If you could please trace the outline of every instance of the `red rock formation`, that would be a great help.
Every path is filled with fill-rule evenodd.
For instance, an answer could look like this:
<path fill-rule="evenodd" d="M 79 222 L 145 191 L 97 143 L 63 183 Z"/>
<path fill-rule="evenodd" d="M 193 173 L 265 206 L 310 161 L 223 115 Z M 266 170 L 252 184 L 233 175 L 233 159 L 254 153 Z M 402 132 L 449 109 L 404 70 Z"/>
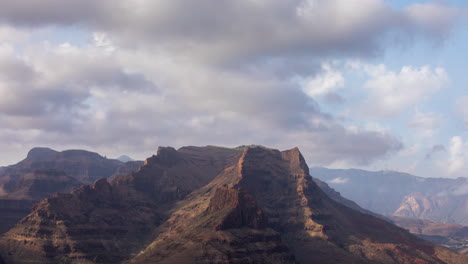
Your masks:
<path fill-rule="evenodd" d="M 95 183 L 93 187 L 85 186 L 72 193 L 47 199 L 38 204 L 33 212 L 15 227 L 0 238 L 0 254 L 7 263 L 20 263 L 28 261 L 45 262 L 64 262 L 113 263 L 119 262 L 140 263 L 414 263 L 466 264 L 468 258 L 413 236 L 406 231 L 378 218 L 359 212 L 333 201 L 316 185 L 310 176 L 304 159 L 297 148 L 282 152 L 261 147 L 248 147 L 241 153 L 235 150 L 215 147 L 197 148 L 190 147 L 177 150 L 162 147 L 156 156 L 149 159 L 139 172 L 109 182 L 102 180 Z"/>

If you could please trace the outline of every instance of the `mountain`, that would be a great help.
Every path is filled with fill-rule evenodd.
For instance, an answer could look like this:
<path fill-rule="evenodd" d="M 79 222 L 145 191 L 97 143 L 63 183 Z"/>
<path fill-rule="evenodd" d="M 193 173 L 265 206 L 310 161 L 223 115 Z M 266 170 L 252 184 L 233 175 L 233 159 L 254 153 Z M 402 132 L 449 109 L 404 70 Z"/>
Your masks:
<path fill-rule="evenodd" d="M 120 156 L 116 159 L 122 162 L 127 163 L 125 162 L 136 161 L 130 157 L 126 155 L 122 155 Z"/>
<path fill-rule="evenodd" d="M 390 222 L 409 231 L 410 232 L 424 239 L 450 248 L 451 249 L 463 254 L 468 254 L 468 227 L 462 225 L 456 224 L 438 223 L 427 220 L 394 216 L 384 217 L 386 216 L 379 215 L 364 209 L 352 201 L 343 197 L 326 183 L 318 179 L 314 178 L 314 182 L 332 199 L 355 210 L 365 213 L 370 214 Z"/>
<path fill-rule="evenodd" d="M 393 216 L 395 217 L 390 217 L 390 220 L 397 225 L 408 230 L 412 233 L 417 235 L 420 237 L 432 242 L 444 245 L 463 254 L 468 255 L 468 226 L 458 225 L 460 224 L 450 224 L 438 223 L 427 220 L 425 220 L 410 218 L 397 217 Z"/>
<path fill-rule="evenodd" d="M 320 180 L 321 179 L 313 178 L 313 180 L 322 191 L 329 197 L 335 201 L 346 206 L 363 213 L 373 215 L 381 218 L 382 216 L 376 214 L 370 211 L 363 208 L 353 201 L 350 200 L 345 198 L 338 192 L 334 189 L 330 187 L 327 183 Z"/>
<path fill-rule="evenodd" d="M 85 183 L 94 181 L 99 178 L 127 174 L 137 170 L 144 162 L 133 161 L 125 163 L 115 160 L 109 160 L 96 153 L 82 150 L 69 150 L 60 152 L 47 148 L 33 148 L 28 154 L 26 158 L 17 164 L 0 168 L 0 233 L 6 232 L 18 221 L 30 212 L 34 203 L 50 196 L 56 192 L 67 193 Z"/>
<path fill-rule="evenodd" d="M 320 168 L 311 168 L 310 172 L 312 176 L 320 179 L 326 182 L 334 189 L 341 193 L 345 197 L 355 202 L 366 209 L 384 215 L 391 215 L 427 219 L 435 222 L 448 223 L 455 223 L 468 225 L 468 178 L 462 178 L 453 179 L 445 178 L 423 178 L 404 173 L 389 171 L 380 171 L 374 172 L 352 169 L 344 170 Z"/>
<path fill-rule="evenodd" d="M 6 195 L 0 197 L 2 199 L 34 200 L 39 200 L 49 196 L 56 192 L 61 192 L 63 193 L 72 191 L 75 187 L 76 188 L 83 184 L 75 179 L 66 175 L 63 170 L 55 169 L 34 169 L 31 173 L 27 173 L 19 176 L 17 180 L 3 186 Z"/>
<path fill-rule="evenodd" d="M 297 148 L 282 152 L 262 147 L 247 147 L 241 150 L 207 146 L 209 147 L 159 148 L 157 155 L 147 159 L 144 166 L 137 172 L 110 180 L 102 179 L 95 182 L 92 186 L 86 185 L 68 194 L 58 194 L 37 204 L 33 212 L 23 219 L 12 229 L 0 237 L 0 256 L 5 263 L 248 263 L 430 263 L 461 264 L 467 263 L 468 258 L 413 236 L 406 231 L 385 221 L 357 211 L 336 202 L 327 196 L 313 181 L 303 157 Z"/>
<path fill-rule="evenodd" d="M 449 223 L 458 223 L 468 225 L 468 193 L 464 194 L 454 194 L 451 189 L 445 192 L 429 193 L 419 193 L 421 192 L 412 193 L 404 197 L 398 209 L 394 213 L 393 215 L 397 216 L 414 218 L 427 219 L 438 222 Z M 468 181 L 466 181 L 460 185 L 463 189 L 468 187 Z"/>
<path fill-rule="evenodd" d="M 31 172 L 34 169 L 61 169 L 69 176 L 74 178 L 79 181 L 85 183 L 91 183 L 98 179 L 105 177 L 109 177 L 113 175 L 118 167 L 124 163 L 117 160 L 108 159 L 96 153 L 83 150 L 67 150 L 60 152 L 47 148 L 32 148 L 29 152 L 26 158 L 20 162 L 14 165 L 4 167 L 4 171 L 0 177 L 13 174 L 22 174 Z"/>

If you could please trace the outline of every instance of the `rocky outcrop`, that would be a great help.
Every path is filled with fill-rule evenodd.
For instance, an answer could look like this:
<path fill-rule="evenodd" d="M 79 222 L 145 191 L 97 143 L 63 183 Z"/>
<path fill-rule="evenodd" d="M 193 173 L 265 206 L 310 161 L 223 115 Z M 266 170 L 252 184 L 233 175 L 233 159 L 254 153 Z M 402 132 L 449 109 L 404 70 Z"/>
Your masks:
<path fill-rule="evenodd" d="M 437 222 L 446 223 L 458 223 L 468 225 L 468 193 L 464 194 L 457 194 L 449 190 L 447 191 L 434 194 L 413 193 L 405 196 L 400 205 L 395 211 L 393 215 L 403 217 L 427 219 Z M 467 184 L 464 188 L 468 188 Z"/>
<path fill-rule="evenodd" d="M 267 227 L 267 222 L 266 217 L 261 209 L 257 205 L 253 197 L 241 189 L 231 188 L 225 185 L 224 185 L 217 188 L 213 197 L 211 198 L 210 203 L 206 211 L 207 216 L 208 215 L 217 213 L 222 210 L 227 211 L 226 217 L 219 219 L 221 221 L 214 225 L 215 230 L 222 230 L 246 227 L 254 229 L 263 229 Z"/>
<path fill-rule="evenodd" d="M 304 158 L 297 148 L 283 152 L 262 147 L 247 147 L 242 152 L 232 149 L 209 147 L 201 148 L 189 147 L 177 150 L 170 148 L 160 148 L 157 155 L 147 159 L 146 164 L 138 172 L 125 176 L 120 176 L 111 181 L 99 180 L 92 186 L 83 186 L 69 194 L 60 194 L 42 201 L 36 206 L 33 212 L 7 233 L 0 237 L 0 254 L 6 263 L 120 263 L 353 263 L 426 263 L 465 264 L 468 259 L 442 247 L 426 242 L 387 222 L 337 203 L 326 195 L 314 182 L 310 176 Z"/>

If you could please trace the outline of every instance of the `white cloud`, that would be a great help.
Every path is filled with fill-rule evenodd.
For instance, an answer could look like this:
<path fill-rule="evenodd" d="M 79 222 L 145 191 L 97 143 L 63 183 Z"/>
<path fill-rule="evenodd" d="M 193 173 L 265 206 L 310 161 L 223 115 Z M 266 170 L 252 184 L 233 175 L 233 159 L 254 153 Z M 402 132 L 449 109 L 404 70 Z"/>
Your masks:
<path fill-rule="evenodd" d="M 375 68 L 370 71 L 371 79 L 365 83 L 365 87 L 368 91 L 369 95 L 363 106 L 363 111 L 365 115 L 375 117 L 384 118 L 388 118 L 397 116 L 411 106 L 428 97 L 446 86 L 448 82 L 448 76 L 446 72 L 443 68 L 432 68 L 428 66 L 417 68 L 410 66 L 405 66 L 398 72 L 394 72 L 381 67 Z"/>
<path fill-rule="evenodd" d="M 307 78 L 303 81 L 302 88 L 305 93 L 311 97 L 315 97 L 321 95 L 325 95 L 335 91 L 340 88 L 344 87 L 345 80 L 342 74 L 337 69 L 333 69 L 332 65 L 328 63 L 324 63 L 322 66 L 322 70 L 316 75 L 312 77 Z"/>
<path fill-rule="evenodd" d="M 350 179 L 346 178 L 339 177 L 334 179 L 330 181 L 329 182 L 329 183 L 336 184 L 344 184 L 350 181 L 348 180 Z"/>
<path fill-rule="evenodd" d="M 462 137 L 458 136 L 451 137 L 450 144 L 448 148 L 447 158 L 437 160 L 436 163 L 442 174 L 442 175 L 446 175 L 450 177 L 467 177 L 466 173 L 468 169 L 467 162 L 468 164 L 468 158 L 466 154 L 468 153 L 468 143 Z"/>
<path fill-rule="evenodd" d="M 434 136 L 437 130 L 440 126 L 442 118 L 442 115 L 438 113 L 431 112 L 425 113 L 420 112 L 416 112 L 412 119 L 409 123 L 410 127 L 418 131 L 420 136 L 421 135 L 424 137 L 430 137 Z"/>

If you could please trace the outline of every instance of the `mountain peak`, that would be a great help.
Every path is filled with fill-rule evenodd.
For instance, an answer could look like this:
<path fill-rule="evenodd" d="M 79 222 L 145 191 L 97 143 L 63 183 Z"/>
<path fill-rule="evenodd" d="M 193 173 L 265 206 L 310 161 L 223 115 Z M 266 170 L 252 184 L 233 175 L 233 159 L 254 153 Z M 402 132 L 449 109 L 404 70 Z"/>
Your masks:
<path fill-rule="evenodd" d="M 27 159 L 36 160 L 47 160 L 52 158 L 56 156 L 59 152 L 56 151 L 52 149 L 44 147 L 35 147 L 30 150 L 27 155 Z"/>

